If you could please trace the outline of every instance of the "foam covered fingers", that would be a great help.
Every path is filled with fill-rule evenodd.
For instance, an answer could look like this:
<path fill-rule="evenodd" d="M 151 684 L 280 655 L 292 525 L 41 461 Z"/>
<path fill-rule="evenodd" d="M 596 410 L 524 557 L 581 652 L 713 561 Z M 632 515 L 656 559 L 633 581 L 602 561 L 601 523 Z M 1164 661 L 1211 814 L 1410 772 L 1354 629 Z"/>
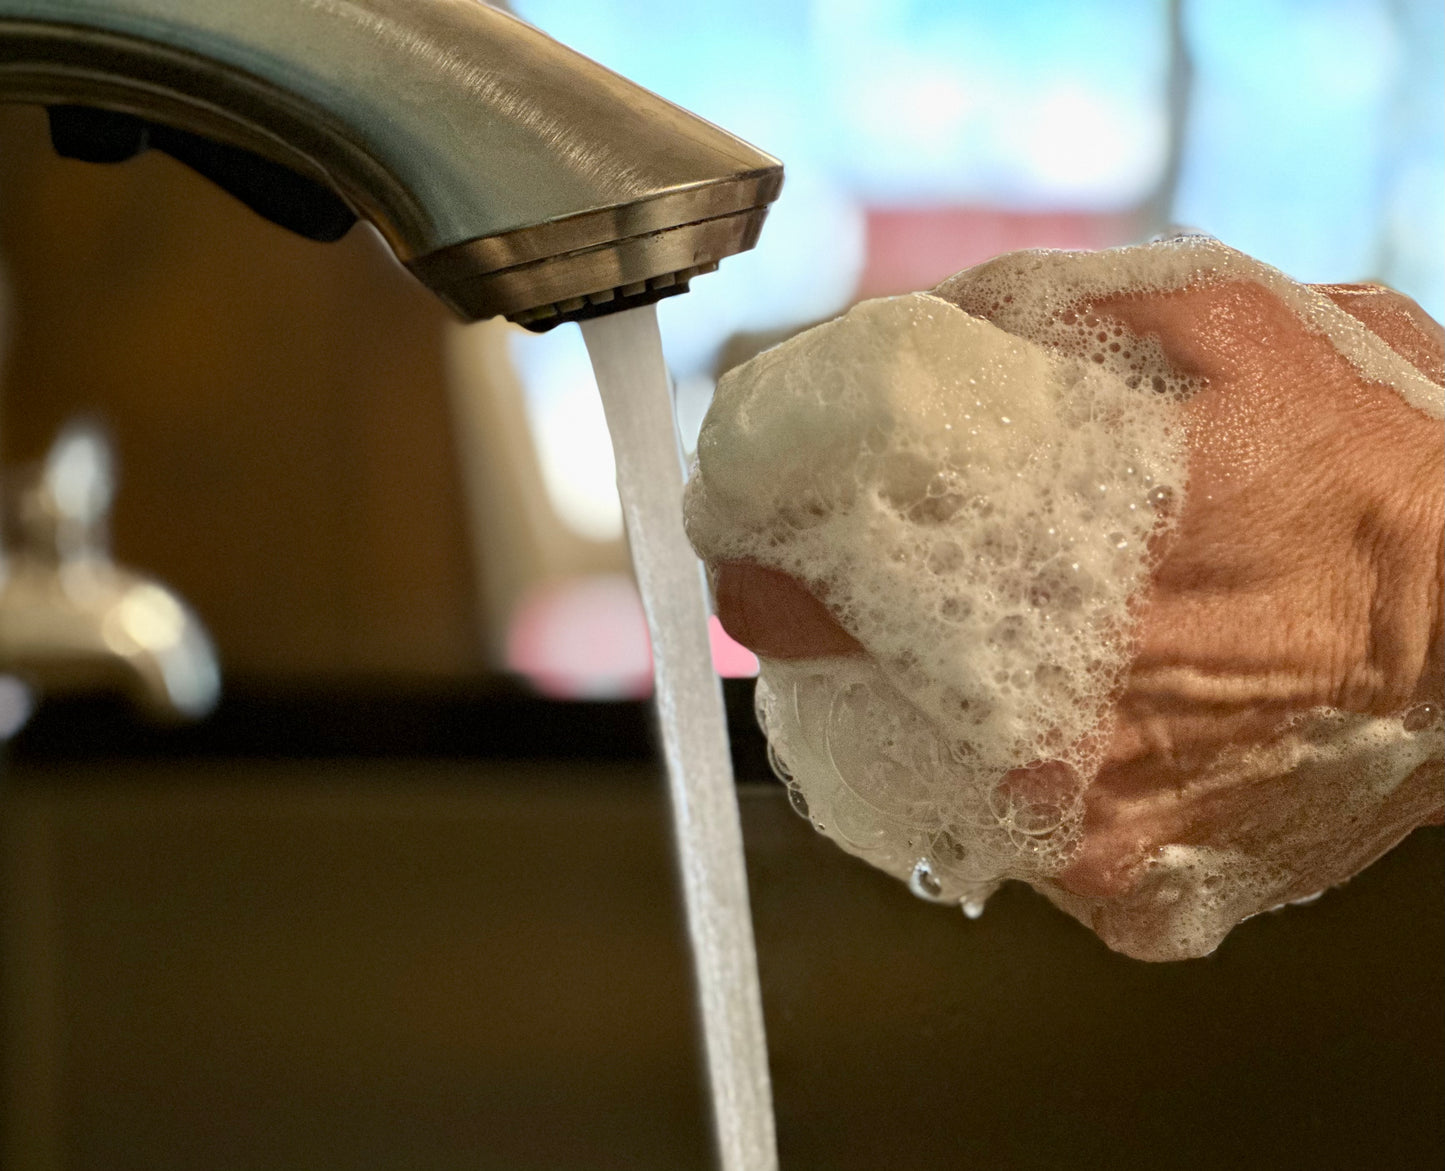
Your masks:
<path fill-rule="evenodd" d="M 1146 939 L 1150 879 L 1171 849 L 1224 852 L 1224 861 L 1207 862 L 1218 898 L 1287 900 L 1341 881 L 1419 824 L 1440 818 L 1440 766 L 1402 750 L 1393 717 L 1442 698 L 1439 636 L 1442 439 L 1439 421 L 1410 405 L 1391 387 L 1365 377 L 1343 352 L 1270 291 L 1252 282 L 1227 282 L 1160 294 L 1098 300 L 1090 309 L 1158 342 L 1170 359 L 1202 381 L 1185 408 L 1189 432 L 1189 492 L 1179 526 L 1156 569 L 1136 633 L 1138 649 L 1117 708 L 1112 742 L 1087 797 L 1088 811 L 1080 849 L 1058 878 L 1061 900 L 1108 938 Z M 1378 287 L 1331 286 L 1320 290 L 1433 380 L 1440 380 L 1440 329 L 1408 299 Z M 1291 869 L 1251 879 L 1241 859 L 1283 849 L 1293 853 Z M 1328 832 L 1326 809 L 1348 810 L 1349 830 L 1333 839 Z M 1323 828 L 1305 831 L 1310 816 Z"/>
<path fill-rule="evenodd" d="M 1209 950 L 1230 921 L 1262 906 L 1310 894 L 1349 876 L 1419 824 L 1440 820 L 1444 803 L 1438 745 L 1417 744 L 1407 730 L 1437 719 L 1445 684 L 1441 650 L 1442 433 L 1438 413 L 1421 409 L 1358 340 L 1329 319 L 1330 305 L 1349 314 L 1427 379 L 1441 383 L 1442 329 L 1409 299 L 1379 286 L 1299 286 L 1224 249 L 1217 249 L 1242 275 L 1094 295 L 1091 289 L 1055 302 L 1054 320 L 1088 327 L 1053 333 L 1057 352 L 1075 356 L 1080 343 L 1159 352 L 1188 387 L 1180 397 L 1188 451 L 1187 491 L 1175 527 L 1156 540 L 1150 587 L 1136 605 L 1135 653 L 1115 704 L 1110 743 L 1086 792 L 1083 831 L 1070 861 L 1043 889 L 1117 948 L 1147 957 Z M 955 304 L 1009 326 L 1027 325 L 990 271 L 1005 259 L 943 286 Z M 1070 282 L 1070 257 L 1035 261 L 1039 279 Z"/>
<path fill-rule="evenodd" d="M 1410 406 L 1391 387 L 1363 377 L 1346 355 L 1270 292 L 1251 282 L 1228 282 L 1146 299 L 1119 298 L 1097 308 L 1158 339 L 1169 356 L 1202 376 L 1202 386 L 1185 406 L 1190 452 L 1188 499 L 1175 542 L 1157 570 L 1137 671 L 1166 671 L 1193 657 L 1195 673 L 1185 690 L 1190 701 L 1331 703 L 1353 711 L 1388 711 L 1407 703 L 1430 673 L 1431 584 L 1437 581 L 1442 444 L 1439 421 Z M 1398 350 L 1428 365 L 1439 344 L 1420 323 L 1412 303 L 1394 293 L 1336 291 L 1352 312 Z"/>
<path fill-rule="evenodd" d="M 1381 472 L 1394 484 L 1394 539 L 1381 543 L 1389 561 L 1382 576 L 1401 611 L 1417 610 L 1433 616 L 1427 631 L 1414 622 L 1407 632 L 1382 631 L 1381 641 L 1410 662 L 1418 659 L 1418 639 L 1425 638 L 1424 663 L 1411 702 L 1445 701 L 1445 624 L 1442 620 L 1442 594 L 1445 590 L 1445 545 L 1438 536 L 1442 530 L 1442 438 L 1438 421 L 1414 414 L 1409 418 L 1416 436 L 1399 447 L 1402 455 L 1411 450 L 1419 453 L 1413 483 L 1408 479 L 1409 461 L 1393 461 Z M 1436 385 L 1445 384 L 1445 329 L 1407 296 L 1379 284 L 1314 285 L 1316 289 L 1364 325 Z M 1417 569 L 1433 563 L 1433 571 L 1422 575 Z"/>
<path fill-rule="evenodd" d="M 725 561 L 714 567 L 711 575 L 718 619 L 731 637 L 760 656 L 782 660 L 819 658 L 831 655 L 861 654 L 862 646 L 837 621 L 822 602 L 793 576 L 749 561 Z"/>
<path fill-rule="evenodd" d="M 728 631 L 761 654 L 757 706 L 781 774 L 820 831 L 929 898 L 976 909 L 1002 879 L 1027 880 L 1123 952 L 1153 959 L 1205 954 L 1243 917 L 1340 881 L 1439 810 L 1443 756 L 1439 639 L 1442 485 L 1441 332 L 1408 301 L 1371 286 L 1306 287 L 1212 240 L 1192 238 L 1104 253 L 1021 253 L 1000 257 L 924 293 L 866 303 L 727 374 L 704 424 L 684 510 L 690 537 L 713 571 L 719 612 Z"/>

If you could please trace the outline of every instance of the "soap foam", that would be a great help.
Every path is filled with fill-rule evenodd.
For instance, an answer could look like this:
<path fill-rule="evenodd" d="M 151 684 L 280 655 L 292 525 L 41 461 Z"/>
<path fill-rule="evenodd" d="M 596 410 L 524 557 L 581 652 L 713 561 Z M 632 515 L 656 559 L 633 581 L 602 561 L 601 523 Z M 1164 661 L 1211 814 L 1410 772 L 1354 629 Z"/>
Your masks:
<path fill-rule="evenodd" d="M 1145 582 L 1149 537 L 1172 523 L 1159 502 L 1182 499 L 1185 479 L 1177 394 L 1135 387 L 1096 363 L 1059 357 L 929 294 L 862 303 L 842 319 L 796 337 L 724 379 L 699 441 L 699 466 L 686 501 L 689 533 L 708 560 L 749 559 L 788 572 L 814 589 L 871 655 L 809 664 L 765 662 L 758 687 L 768 735 L 816 818 L 839 843 L 905 879 L 926 858 L 945 898 L 977 897 L 981 884 L 1052 874 L 1069 860 L 1080 826 L 1082 780 L 1098 769 L 1098 728 L 1127 659 L 1128 603 Z M 1041 801 L 1022 801 L 1004 784 L 1008 771 L 1038 759 L 1064 762 L 1069 780 Z M 1156 360 L 1150 371 L 1178 383 Z"/>
<path fill-rule="evenodd" d="M 984 313 L 1005 330 L 1121 370 L 1127 378 L 1136 372 L 1108 346 L 1121 335 L 1099 336 L 1098 319 L 1072 313 L 1077 304 L 1117 295 L 1167 292 L 1195 286 L 1245 280 L 1262 286 L 1292 310 L 1306 328 L 1328 339 L 1365 379 L 1390 386 L 1412 406 L 1436 418 L 1445 418 L 1445 388 L 1433 381 L 1324 293 L 1206 235 L 1183 235 L 1149 244 L 1096 251 L 1029 250 L 1004 254 L 944 281 L 934 292 L 971 312 Z M 1169 367 L 1156 343 L 1144 340 L 1148 363 Z"/>
<path fill-rule="evenodd" d="M 1098 771 L 1111 707 L 1131 657 L 1131 615 L 1186 494 L 1183 405 L 1198 386 L 1171 366 L 1159 346 L 1077 306 L 1119 292 L 1162 291 L 1210 281 L 1249 279 L 1266 286 L 1370 378 L 1393 385 L 1412 406 L 1442 416 L 1442 390 L 1327 298 L 1206 237 L 1096 253 L 1016 252 L 959 275 L 930 293 L 869 301 L 726 374 L 702 429 L 685 511 L 690 538 L 706 561 L 747 560 L 791 574 L 812 589 L 869 654 L 808 662 L 763 660 L 756 697 L 772 755 L 799 808 L 838 845 L 908 882 L 917 894 L 975 909 L 1003 879 L 1027 879 L 1122 950 L 1156 959 L 1207 953 L 1241 917 L 1314 891 L 1296 889 L 1331 817 L 1303 783 L 1276 810 L 1276 841 L 1233 849 L 1175 845 L 1153 855 L 1127 897 L 1113 901 L 1072 896 L 1052 882 L 1080 850 L 1086 784 Z M 1316 784 L 1360 823 L 1422 763 L 1445 755 L 1437 712 L 1424 730 L 1324 710 L 1296 723 L 1264 755 L 1293 754 L 1296 776 L 1371 772 L 1372 785 Z M 1389 841 L 1364 841 L 1361 866 L 1409 830 L 1406 824 Z M 1221 761 L 1237 773 L 1280 763 Z"/>

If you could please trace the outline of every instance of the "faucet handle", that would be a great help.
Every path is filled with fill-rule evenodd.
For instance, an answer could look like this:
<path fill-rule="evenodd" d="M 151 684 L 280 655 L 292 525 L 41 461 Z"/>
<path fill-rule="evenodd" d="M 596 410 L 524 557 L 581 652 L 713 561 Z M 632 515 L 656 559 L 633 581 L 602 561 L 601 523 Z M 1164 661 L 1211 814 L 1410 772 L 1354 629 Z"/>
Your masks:
<path fill-rule="evenodd" d="M 109 513 L 115 494 L 114 459 L 110 443 L 99 425 L 89 420 L 69 423 L 57 437 L 45 459 L 41 483 L 58 517 L 75 524 L 93 527 L 101 523 Z"/>
<path fill-rule="evenodd" d="M 105 559 L 108 555 L 106 526 L 115 491 L 114 462 L 110 444 L 101 427 L 93 421 L 85 420 L 70 422 L 57 437 L 38 470 L 21 471 L 15 491 L 15 517 L 20 554 L 38 561 L 57 564 L 89 558 Z"/>

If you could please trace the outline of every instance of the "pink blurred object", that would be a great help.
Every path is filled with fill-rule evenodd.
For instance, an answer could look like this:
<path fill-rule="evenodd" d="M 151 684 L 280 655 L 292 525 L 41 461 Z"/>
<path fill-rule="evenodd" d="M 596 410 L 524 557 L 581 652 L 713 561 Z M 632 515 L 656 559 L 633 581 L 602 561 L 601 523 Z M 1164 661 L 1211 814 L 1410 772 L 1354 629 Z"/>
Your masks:
<path fill-rule="evenodd" d="M 645 618 L 634 582 L 626 575 L 600 575 L 567 580 L 542 587 L 526 597 L 514 615 L 506 646 L 506 668 L 525 677 L 541 694 L 554 699 L 640 699 L 652 693 L 653 666 Z M 715 615 L 708 620 L 713 664 L 719 675 L 729 678 L 750 678 L 758 673 L 757 657 L 726 634 Z"/>
<path fill-rule="evenodd" d="M 652 662 L 645 618 L 635 586 L 629 577 L 620 574 L 576 578 L 540 587 L 524 599 L 513 617 L 506 650 L 507 668 L 526 677 L 544 696 L 563 699 L 607 699 L 640 698 L 652 693 Z"/>
<path fill-rule="evenodd" d="M 759 664 L 756 655 L 727 634 L 717 616 L 712 614 L 709 618 L 709 631 L 713 664 L 718 674 L 725 678 L 753 678 L 758 674 Z"/>
<path fill-rule="evenodd" d="M 914 207 L 872 207 L 866 209 L 867 257 L 854 298 L 859 300 L 929 288 L 956 272 L 1001 253 L 1026 248 L 1099 249 L 1137 240 L 1141 227 L 1135 212 L 1019 211 L 974 206 Z"/>

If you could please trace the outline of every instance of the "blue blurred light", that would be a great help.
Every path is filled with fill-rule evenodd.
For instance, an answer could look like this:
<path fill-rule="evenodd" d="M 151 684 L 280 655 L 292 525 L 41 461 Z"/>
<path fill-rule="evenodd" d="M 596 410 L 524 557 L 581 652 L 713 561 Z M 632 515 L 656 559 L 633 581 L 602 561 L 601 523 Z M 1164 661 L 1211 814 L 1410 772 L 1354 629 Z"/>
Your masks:
<path fill-rule="evenodd" d="M 977 205 L 1015 211 L 1101 212 L 1138 206 L 1152 193 L 1167 153 L 1168 0 L 1040 0 L 1018 5 L 985 0 L 735 0 L 725 5 L 683 4 L 668 0 L 517 0 L 519 13 L 580 51 L 775 153 L 788 165 L 786 188 L 755 253 L 733 258 L 661 310 L 669 358 L 680 378 L 700 377 L 731 332 L 813 321 L 847 305 L 866 252 L 864 208 Z M 1381 278 L 1413 295 L 1438 318 L 1445 307 L 1445 127 L 1440 104 L 1445 38 L 1439 0 L 1255 0 L 1245 3 L 1186 1 L 1182 8 L 1195 77 L 1173 216 L 1309 281 Z"/>

